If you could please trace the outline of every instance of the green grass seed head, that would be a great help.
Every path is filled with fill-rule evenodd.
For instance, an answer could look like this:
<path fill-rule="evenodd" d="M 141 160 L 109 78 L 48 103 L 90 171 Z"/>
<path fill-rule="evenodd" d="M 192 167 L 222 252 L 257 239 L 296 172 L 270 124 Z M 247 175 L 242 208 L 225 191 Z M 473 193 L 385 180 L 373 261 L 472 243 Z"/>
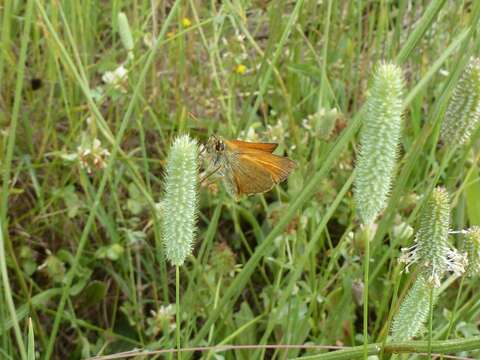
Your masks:
<path fill-rule="evenodd" d="M 118 30 L 120 35 L 121 41 L 126 50 L 130 52 L 132 51 L 134 47 L 134 43 L 127 16 L 122 12 L 120 12 L 117 17 L 118 23 Z"/>
<path fill-rule="evenodd" d="M 187 135 L 183 135 L 176 138 L 171 146 L 167 161 L 164 185 L 163 212 L 162 216 L 163 236 L 167 259 L 174 265 L 182 265 L 188 255 L 190 255 L 196 230 L 197 203 L 198 199 L 197 191 L 198 173 L 198 146 L 196 140 L 192 139 Z"/>
<path fill-rule="evenodd" d="M 480 226 L 475 226 L 469 229 L 465 237 L 464 244 L 465 249 L 467 258 L 466 274 L 471 277 L 480 275 Z"/>
<path fill-rule="evenodd" d="M 392 340 L 395 341 L 403 341 L 410 340 L 421 332 L 428 317 L 430 305 L 430 287 L 422 276 L 419 276 L 401 304 L 397 313 L 394 317 L 391 330 Z M 433 300 L 435 302 L 437 295 L 437 291 L 434 289 Z"/>
<path fill-rule="evenodd" d="M 357 210 L 361 220 L 365 224 L 373 223 L 378 215 L 385 207 L 390 189 L 394 172 L 402 126 L 403 82 L 401 70 L 395 65 L 390 63 L 381 63 L 376 69 L 373 82 L 367 102 L 367 109 L 360 136 L 360 150 L 356 167 L 356 175 L 354 189 Z"/>
<path fill-rule="evenodd" d="M 464 273 L 464 258 L 454 249 L 450 245 L 448 241 L 449 229 L 450 206 L 449 195 L 445 189 L 440 187 L 433 190 L 420 216 L 420 225 L 416 236 L 415 243 L 412 247 L 405 249 L 401 249 L 404 253 L 400 260 L 407 264 L 406 270 L 414 263 L 418 264 L 420 273 L 432 287 L 439 287 L 441 279 L 446 271 L 452 271 L 458 274 Z"/>
<path fill-rule="evenodd" d="M 452 97 L 449 102 L 441 128 L 441 138 L 445 144 L 456 144 L 460 145 L 466 143 L 477 126 L 480 118 L 480 59 L 476 58 L 472 58 L 469 62 L 454 90 Z"/>

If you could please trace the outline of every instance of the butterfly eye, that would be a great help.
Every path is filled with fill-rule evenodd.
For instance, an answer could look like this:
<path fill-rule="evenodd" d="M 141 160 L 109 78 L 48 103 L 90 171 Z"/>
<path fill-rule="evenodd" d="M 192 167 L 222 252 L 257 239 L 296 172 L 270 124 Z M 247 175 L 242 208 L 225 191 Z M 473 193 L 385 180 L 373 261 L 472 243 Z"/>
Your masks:
<path fill-rule="evenodd" d="M 224 143 L 220 141 L 218 142 L 217 142 L 215 147 L 216 151 L 223 151 L 225 147 Z"/>

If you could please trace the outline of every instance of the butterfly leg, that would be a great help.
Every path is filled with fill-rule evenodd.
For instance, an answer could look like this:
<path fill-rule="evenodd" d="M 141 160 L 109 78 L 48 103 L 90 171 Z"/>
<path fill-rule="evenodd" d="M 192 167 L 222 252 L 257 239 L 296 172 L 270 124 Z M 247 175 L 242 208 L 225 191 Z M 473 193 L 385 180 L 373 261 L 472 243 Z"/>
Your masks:
<path fill-rule="evenodd" d="M 212 171 L 208 174 L 204 176 L 200 179 L 200 184 L 202 183 L 208 178 L 213 175 L 217 172 L 222 168 L 222 165 L 217 166 L 213 171 Z"/>

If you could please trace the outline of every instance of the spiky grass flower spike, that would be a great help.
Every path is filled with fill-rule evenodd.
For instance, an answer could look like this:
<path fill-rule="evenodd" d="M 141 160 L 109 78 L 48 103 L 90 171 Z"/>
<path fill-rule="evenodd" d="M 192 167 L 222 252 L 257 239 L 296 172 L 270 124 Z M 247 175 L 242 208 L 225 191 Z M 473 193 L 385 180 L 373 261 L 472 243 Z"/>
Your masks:
<path fill-rule="evenodd" d="M 466 143 L 475 129 L 480 119 L 480 59 L 476 58 L 471 58 L 459 81 L 454 90 L 452 97 L 449 102 L 441 128 L 441 137 L 445 144 L 456 144 L 460 145 Z"/>
<path fill-rule="evenodd" d="M 417 263 L 420 269 L 420 276 L 423 276 L 430 285 L 439 288 L 441 279 L 446 271 L 452 271 L 459 275 L 464 272 L 465 258 L 456 249 L 452 248 L 448 242 L 450 209 L 449 196 L 446 190 L 442 188 L 435 188 L 430 196 L 425 207 L 420 216 L 420 226 L 415 239 L 415 244 L 411 247 L 402 249 L 403 254 L 399 261 L 406 263 L 406 269 L 407 273 L 412 264 Z"/>
<path fill-rule="evenodd" d="M 420 333 L 423 328 L 429 313 L 430 287 L 422 276 L 419 276 L 401 304 L 399 309 L 393 320 L 391 331 L 393 341 L 404 341 L 409 340 Z M 437 292 L 434 288 L 433 301 L 435 302 L 437 298 Z"/>
<path fill-rule="evenodd" d="M 376 69 L 373 82 L 367 102 L 367 109 L 360 137 L 360 151 L 356 167 L 356 176 L 354 185 L 356 204 L 360 218 L 364 224 L 369 224 L 374 222 L 379 213 L 385 207 L 390 189 L 394 172 L 402 126 L 403 90 L 403 83 L 401 70 L 395 65 L 390 63 L 381 63 Z"/>
<path fill-rule="evenodd" d="M 132 35 L 129 24 L 128 19 L 125 13 L 121 12 L 119 12 L 117 17 L 118 25 L 118 29 L 120 36 L 120 37 L 122 44 L 129 53 L 133 50 L 134 46 L 133 36 Z"/>
<path fill-rule="evenodd" d="M 163 236 L 167 259 L 174 265 L 182 265 L 186 258 L 191 252 L 196 229 L 198 174 L 198 146 L 196 140 L 192 139 L 187 135 L 183 135 L 176 138 L 171 146 L 167 161 L 165 178 L 164 183 L 164 197 L 162 203 L 163 215 L 162 213 Z"/>
<path fill-rule="evenodd" d="M 466 270 L 466 274 L 471 277 L 476 276 L 480 274 L 480 226 L 475 226 L 468 230 L 465 236 L 464 242 L 464 246 L 468 262 Z"/>

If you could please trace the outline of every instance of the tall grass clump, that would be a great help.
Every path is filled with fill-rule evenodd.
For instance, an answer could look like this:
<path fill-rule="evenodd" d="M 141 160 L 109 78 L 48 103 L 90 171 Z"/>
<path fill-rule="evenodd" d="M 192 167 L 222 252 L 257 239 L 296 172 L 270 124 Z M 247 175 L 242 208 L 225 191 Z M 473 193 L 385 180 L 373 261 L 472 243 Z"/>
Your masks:
<path fill-rule="evenodd" d="M 461 145 L 466 143 L 477 126 L 480 118 L 480 58 L 471 58 L 459 81 L 454 90 L 453 95 L 448 105 L 447 110 L 441 128 L 441 138 L 445 144 L 450 144 Z"/>
<path fill-rule="evenodd" d="M 197 206 L 198 198 L 197 194 L 198 170 L 198 146 L 196 140 L 192 139 L 187 135 L 181 135 L 175 139 L 170 149 L 167 161 L 165 178 L 164 183 L 164 195 L 162 203 L 163 214 L 162 212 L 163 237 L 166 257 L 172 265 L 181 266 L 184 262 L 187 256 L 191 253 L 196 227 Z"/>
<path fill-rule="evenodd" d="M 356 204 L 359 216 L 364 224 L 370 224 L 374 222 L 379 213 L 386 205 L 388 194 L 391 186 L 397 155 L 402 126 L 403 83 L 401 70 L 395 65 L 390 63 L 382 63 L 377 66 L 367 102 L 367 108 L 360 136 L 360 150 L 356 167 L 356 176 L 354 185 Z"/>
<path fill-rule="evenodd" d="M 480 311 L 475 294 L 478 277 L 477 244 L 472 236 L 480 218 L 477 164 L 480 129 L 472 130 L 467 144 L 439 149 L 436 143 L 449 102 L 471 56 L 479 57 L 480 1 L 467 1 L 463 7 L 452 1 L 337 1 L 300 0 L 295 2 L 235 1 L 89 1 L 79 2 L 2 1 L 0 20 L 0 136 L 2 185 L 0 241 L 0 360 L 145 358 L 346 359 L 407 353 L 420 358 L 428 349 L 421 328 L 427 327 L 431 353 L 480 358 L 480 338 L 475 331 Z M 294 158 L 298 165 L 289 176 L 289 187 L 232 201 L 213 184 L 202 186 L 196 169 L 211 173 L 202 163 L 200 143 L 210 135 L 280 144 L 275 154 Z M 399 247 L 412 246 L 425 206 L 438 182 L 455 195 L 454 225 L 459 243 L 469 260 L 468 278 L 449 273 L 439 274 L 440 290 L 422 261 L 410 266 L 412 275 L 402 275 L 398 259 Z M 239 174 L 245 181 L 255 181 L 241 170 L 252 165 L 245 155 Z M 391 343 L 393 332 L 397 339 L 415 339 Z"/>

